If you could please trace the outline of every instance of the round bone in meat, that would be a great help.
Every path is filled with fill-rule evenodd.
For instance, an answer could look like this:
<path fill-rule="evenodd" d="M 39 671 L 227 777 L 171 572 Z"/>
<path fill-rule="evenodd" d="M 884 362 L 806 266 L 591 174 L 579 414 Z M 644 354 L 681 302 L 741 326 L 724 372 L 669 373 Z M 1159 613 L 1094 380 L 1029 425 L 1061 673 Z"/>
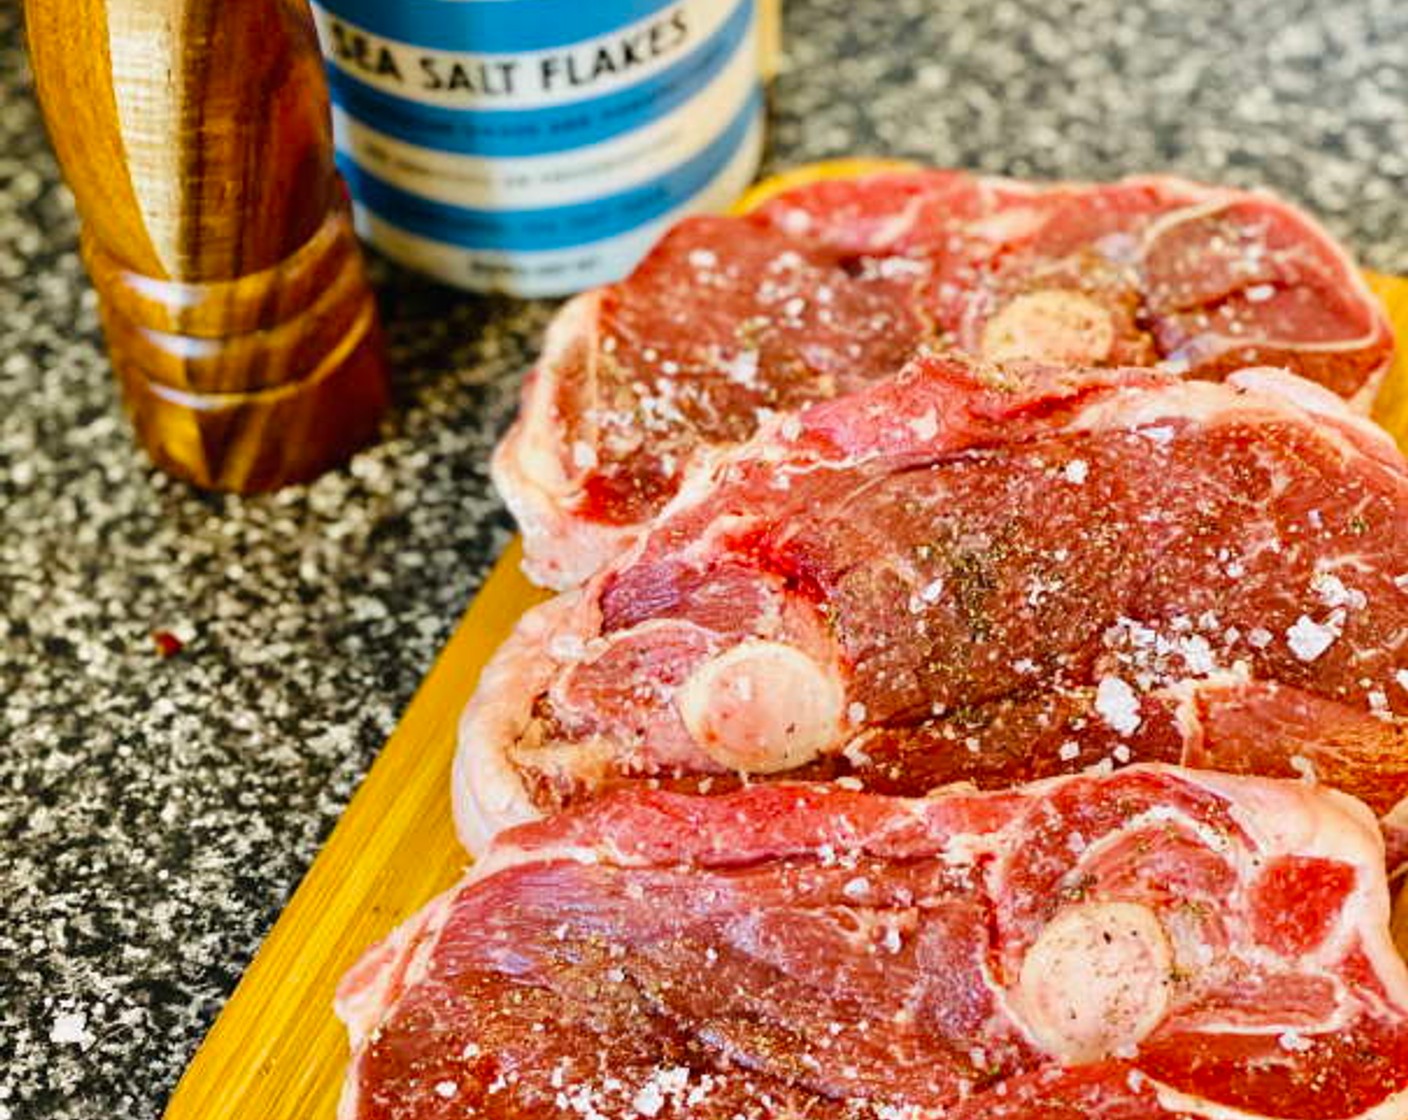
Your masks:
<path fill-rule="evenodd" d="M 1131 1052 L 1163 1018 L 1167 1008 L 1173 963 L 1172 952 L 1156 913 L 1146 906 L 1128 901 L 1075 904 L 1060 911 L 1029 949 L 1021 969 L 1019 985 L 1012 1002 L 1025 1027 L 1042 1048 L 1073 1064 Z"/>
<path fill-rule="evenodd" d="M 798 649 L 777 642 L 753 640 L 738 644 L 699 665 L 678 691 L 675 700 L 686 728 L 707 754 L 728 769 L 753 774 L 772 774 L 805 765 L 840 738 L 844 691 L 835 676 Z"/>

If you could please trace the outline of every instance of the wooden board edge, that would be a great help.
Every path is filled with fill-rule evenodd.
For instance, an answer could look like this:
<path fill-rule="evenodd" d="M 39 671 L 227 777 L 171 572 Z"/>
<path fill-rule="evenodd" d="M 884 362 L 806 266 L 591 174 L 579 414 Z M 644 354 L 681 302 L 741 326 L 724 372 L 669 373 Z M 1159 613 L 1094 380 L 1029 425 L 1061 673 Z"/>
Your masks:
<path fill-rule="evenodd" d="M 1404 449 L 1408 451 L 1408 278 L 1399 277 L 1366 271 L 1364 275 L 1369 287 L 1382 304 L 1398 336 L 1399 347 L 1395 363 L 1385 380 L 1376 400 L 1372 413 L 1373 419 L 1386 429 Z"/>

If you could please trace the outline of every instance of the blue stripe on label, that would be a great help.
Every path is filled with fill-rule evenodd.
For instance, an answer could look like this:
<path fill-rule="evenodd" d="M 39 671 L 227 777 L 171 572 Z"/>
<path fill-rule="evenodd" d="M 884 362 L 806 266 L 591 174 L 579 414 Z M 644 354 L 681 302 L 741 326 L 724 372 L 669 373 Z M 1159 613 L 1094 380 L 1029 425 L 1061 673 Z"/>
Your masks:
<path fill-rule="evenodd" d="M 631 86 L 595 98 L 534 109 L 457 109 L 429 106 L 389 94 L 362 83 L 334 65 L 329 64 L 329 82 L 334 103 L 372 129 L 411 145 L 469 156 L 494 157 L 523 157 L 554 153 L 594 144 L 642 127 L 675 111 L 722 71 L 736 54 L 752 23 L 754 0 L 741 0 L 730 16 L 707 40 L 665 70 Z"/>
<path fill-rule="evenodd" d="M 373 34 L 436 50 L 488 54 L 543 50 L 568 46 L 612 32 L 675 5 L 679 0 L 316 0 L 327 12 L 356 24 Z"/>
<path fill-rule="evenodd" d="M 340 157 L 338 163 L 358 202 L 384 220 L 411 233 L 465 249 L 514 252 L 527 252 L 572 248 L 628 232 L 665 215 L 693 198 L 721 173 L 746 138 L 762 107 L 761 91 L 756 87 L 739 113 L 718 136 L 696 155 L 656 179 L 610 196 L 571 205 L 538 209 L 488 210 L 456 206 L 404 191 Z"/>

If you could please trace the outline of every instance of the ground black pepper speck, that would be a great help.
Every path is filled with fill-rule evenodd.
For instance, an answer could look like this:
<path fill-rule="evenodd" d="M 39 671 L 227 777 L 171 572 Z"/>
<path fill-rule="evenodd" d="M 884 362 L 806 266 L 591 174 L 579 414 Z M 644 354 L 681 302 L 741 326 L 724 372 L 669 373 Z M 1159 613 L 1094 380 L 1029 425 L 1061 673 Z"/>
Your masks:
<path fill-rule="evenodd" d="M 487 452 L 512 413 L 519 376 L 532 357 L 551 305 L 468 298 L 377 262 L 376 269 L 397 372 L 397 406 L 382 443 L 316 484 L 253 500 L 199 494 L 152 471 L 135 449 L 118 406 L 76 249 L 73 210 L 41 133 L 22 56 L 17 2 L 0 0 L 0 916 L 0 1120 L 152 1118 L 509 534 L 508 522 L 486 481 Z M 1107 177 L 1158 168 L 1241 185 L 1269 184 L 1314 210 L 1370 266 L 1408 273 L 1408 6 L 1397 0 L 1249 0 L 1232 6 L 1207 0 L 907 0 L 861 5 L 845 0 L 787 0 L 786 66 L 773 91 L 769 167 L 852 153 L 885 153 L 1021 176 Z M 182 646 L 163 658 L 154 635 L 163 631 Z"/>

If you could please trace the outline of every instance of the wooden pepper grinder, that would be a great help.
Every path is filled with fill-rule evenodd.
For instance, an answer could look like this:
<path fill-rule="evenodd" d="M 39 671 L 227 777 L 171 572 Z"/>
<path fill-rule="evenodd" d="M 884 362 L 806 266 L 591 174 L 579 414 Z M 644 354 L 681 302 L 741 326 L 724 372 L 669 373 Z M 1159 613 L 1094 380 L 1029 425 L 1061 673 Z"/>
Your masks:
<path fill-rule="evenodd" d="M 47 126 L 82 219 L 82 254 L 97 291 L 110 355 L 140 440 L 160 467 L 203 486 L 244 492 L 315 477 L 373 438 L 389 397 L 378 316 L 350 221 L 348 199 L 333 163 L 327 88 L 311 17 L 304 0 L 27 0 L 26 15 L 34 75 Z"/>

